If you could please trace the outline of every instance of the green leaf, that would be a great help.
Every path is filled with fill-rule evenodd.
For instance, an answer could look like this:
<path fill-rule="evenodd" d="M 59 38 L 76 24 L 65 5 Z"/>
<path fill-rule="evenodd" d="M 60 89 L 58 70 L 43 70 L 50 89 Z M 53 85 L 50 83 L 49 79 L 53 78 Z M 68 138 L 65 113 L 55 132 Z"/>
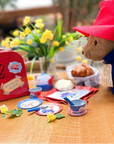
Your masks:
<path fill-rule="evenodd" d="M 20 109 L 18 109 L 16 115 L 17 116 L 19 116 L 24 112 Z"/>
<path fill-rule="evenodd" d="M 56 26 L 55 30 L 54 28 L 53 36 L 55 36 L 58 26 Z"/>
<path fill-rule="evenodd" d="M 55 29 L 54 33 L 55 39 L 53 40 L 57 41 L 60 41 L 61 40 L 62 28 L 62 21 L 60 19 L 57 23 L 57 27 Z"/>
<path fill-rule="evenodd" d="M 21 109 L 15 110 L 17 109 L 13 109 L 12 111 L 11 109 L 11 114 L 16 116 L 20 116 L 22 114 L 22 110 Z"/>
<path fill-rule="evenodd" d="M 6 111 L 5 114 L 11 113 L 11 111 Z"/>
<path fill-rule="evenodd" d="M 49 57 L 51 58 L 54 54 L 54 50 L 55 46 L 52 46 L 49 53 Z"/>
<path fill-rule="evenodd" d="M 36 28 L 31 22 L 30 25 L 34 28 L 32 29 L 36 29 Z"/>
<path fill-rule="evenodd" d="M 38 56 L 35 56 L 32 60 L 30 71 L 30 73 L 32 73 L 32 69 L 33 69 L 34 62 Z"/>
<path fill-rule="evenodd" d="M 11 110 L 12 115 L 13 114 L 16 114 L 18 112 L 16 111 L 18 110 L 15 109 Z"/>
<path fill-rule="evenodd" d="M 61 114 L 59 114 L 59 113 L 55 115 L 57 119 L 65 118 L 65 116 Z"/>
<path fill-rule="evenodd" d="M 58 21 L 58 32 L 57 30 L 58 34 L 58 37 L 60 40 L 61 36 L 61 31 L 62 25 L 62 21 Z"/>
<path fill-rule="evenodd" d="M 2 114 L 1 117 L 4 118 L 5 116 L 5 114 Z"/>

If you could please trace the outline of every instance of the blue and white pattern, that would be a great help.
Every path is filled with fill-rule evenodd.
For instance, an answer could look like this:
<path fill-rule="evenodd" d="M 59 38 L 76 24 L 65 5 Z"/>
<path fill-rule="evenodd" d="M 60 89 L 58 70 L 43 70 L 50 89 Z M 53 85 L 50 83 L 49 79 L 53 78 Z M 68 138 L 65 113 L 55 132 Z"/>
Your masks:
<path fill-rule="evenodd" d="M 13 73 L 17 74 L 15 73 L 20 73 L 22 68 L 21 63 L 19 63 L 15 61 L 14 62 L 10 62 L 8 66 L 9 72 Z"/>
<path fill-rule="evenodd" d="M 46 73 L 43 73 L 39 75 L 36 79 L 36 85 L 37 87 L 41 87 L 42 89 L 42 91 L 48 91 L 54 88 L 54 83 L 51 85 L 49 85 L 48 81 L 51 77 Z"/>

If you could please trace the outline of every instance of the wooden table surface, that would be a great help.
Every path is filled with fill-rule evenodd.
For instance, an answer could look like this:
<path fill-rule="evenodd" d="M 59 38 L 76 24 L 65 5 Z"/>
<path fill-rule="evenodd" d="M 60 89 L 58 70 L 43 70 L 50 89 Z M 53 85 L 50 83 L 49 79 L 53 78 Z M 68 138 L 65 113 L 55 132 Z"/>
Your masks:
<path fill-rule="evenodd" d="M 101 83 L 99 87 L 99 91 L 90 98 L 89 99 L 89 103 L 86 107 L 87 111 L 87 114 L 83 116 L 77 117 L 75 117 L 68 115 L 69 106 L 67 105 L 62 104 L 63 108 L 63 109 L 60 113 L 66 116 L 64 118 L 60 120 L 56 120 L 52 122 L 47 124 L 47 117 L 45 116 L 40 116 L 34 113 L 28 113 L 27 110 L 23 110 L 23 114 L 20 117 L 16 118 L 9 118 L 7 115 L 3 120 L 0 116 L 0 143 L 2 144 L 6 144 L 6 143 L 10 144 L 14 143 L 18 144 L 27 143 L 31 144 L 35 143 L 39 144 L 62 143 L 68 144 L 73 143 L 71 144 L 78 143 L 114 143 L 114 97 L 109 88 L 105 86 Z M 25 96 L 1 102 L 0 101 L 0 106 L 4 104 L 9 107 L 10 110 L 16 108 L 17 108 L 17 103 L 21 101 L 22 100 L 29 98 L 29 96 Z M 67 78 L 67 76 L 65 72 L 58 72 L 59 79 L 63 78 Z M 33 85 L 35 85 L 35 84 L 34 80 L 32 83 L 32 81 L 28 84 Z"/>

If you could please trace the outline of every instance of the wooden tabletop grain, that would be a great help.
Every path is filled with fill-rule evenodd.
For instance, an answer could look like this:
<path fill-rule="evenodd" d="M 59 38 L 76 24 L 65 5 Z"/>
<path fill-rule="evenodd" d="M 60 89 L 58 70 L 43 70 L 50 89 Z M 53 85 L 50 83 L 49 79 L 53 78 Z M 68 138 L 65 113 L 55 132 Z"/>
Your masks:
<path fill-rule="evenodd" d="M 98 88 L 100 90 L 90 98 L 89 99 L 89 103 L 86 108 L 87 110 L 87 114 L 83 116 L 77 117 L 75 117 L 68 115 L 69 106 L 68 105 L 60 104 L 63 106 L 63 110 L 59 113 L 65 115 L 65 118 L 58 120 L 52 122 L 47 124 L 47 117 L 45 116 L 40 116 L 34 113 L 35 112 L 29 113 L 28 114 L 27 110 L 23 110 L 23 114 L 20 117 L 16 118 L 9 118 L 9 116 L 6 116 L 3 120 L 0 116 L 0 143 L 3 144 L 13 144 L 11 143 L 20 144 L 24 143 L 27 144 L 48 144 L 63 143 L 67 144 L 86 143 L 114 143 L 114 97 L 109 88 L 105 86 L 101 83 Z M 12 109 L 17 108 L 17 103 L 21 101 L 22 100 L 29 98 L 29 96 L 25 96 L 17 98 L 0 102 L 0 106 L 4 104 L 10 108 L 8 109 Z M 68 79 L 67 78 L 66 72 L 58 72 L 57 74 L 59 79 L 64 78 Z M 35 87 L 35 82 L 34 80 L 30 82 L 29 81 L 29 85 L 34 85 Z"/>

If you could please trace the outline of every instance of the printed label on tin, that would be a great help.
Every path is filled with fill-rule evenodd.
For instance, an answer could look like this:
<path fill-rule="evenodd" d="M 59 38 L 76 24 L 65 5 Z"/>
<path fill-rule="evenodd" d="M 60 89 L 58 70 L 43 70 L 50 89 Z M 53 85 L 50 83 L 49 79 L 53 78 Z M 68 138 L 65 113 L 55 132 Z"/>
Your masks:
<path fill-rule="evenodd" d="M 20 73 L 22 68 L 21 63 L 19 63 L 15 61 L 14 62 L 10 62 L 8 66 L 9 72 L 13 73 L 17 74 L 15 73 Z"/>
<path fill-rule="evenodd" d="M 15 78 L 13 79 L 8 82 L 2 85 L 4 86 L 2 87 L 4 91 L 4 93 L 9 93 L 21 86 L 23 84 L 20 78 Z"/>

